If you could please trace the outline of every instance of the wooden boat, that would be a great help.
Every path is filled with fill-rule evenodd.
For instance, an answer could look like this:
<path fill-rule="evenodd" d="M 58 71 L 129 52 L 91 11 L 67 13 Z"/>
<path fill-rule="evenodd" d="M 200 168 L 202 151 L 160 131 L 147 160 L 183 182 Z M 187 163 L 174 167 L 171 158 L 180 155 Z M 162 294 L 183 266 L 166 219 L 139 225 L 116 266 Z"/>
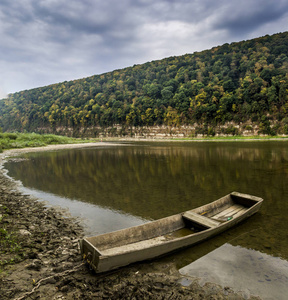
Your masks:
<path fill-rule="evenodd" d="M 198 243 L 224 231 L 242 221 L 258 211 L 262 203 L 263 199 L 254 196 L 233 192 L 213 202 L 197 208 L 181 213 L 137 226 L 91 237 L 87 237 L 80 241 L 80 247 L 83 257 L 97 273 L 107 271 L 136 262 L 154 258 L 185 247 Z"/>

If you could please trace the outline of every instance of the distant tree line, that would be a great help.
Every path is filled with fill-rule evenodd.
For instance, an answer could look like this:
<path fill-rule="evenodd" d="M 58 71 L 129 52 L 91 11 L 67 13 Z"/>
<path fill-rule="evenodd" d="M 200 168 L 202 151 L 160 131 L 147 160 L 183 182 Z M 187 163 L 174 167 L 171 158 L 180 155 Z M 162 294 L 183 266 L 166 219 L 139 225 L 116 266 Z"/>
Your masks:
<path fill-rule="evenodd" d="M 288 32 L 287 32 L 236 43 L 227 44 L 204 51 L 176 57 L 171 57 L 103 74 L 90 77 L 10 94 L 8 98 L 0 101 L 0 124 L 4 131 L 36 131 L 45 128 L 69 127 L 73 129 L 97 126 L 104 127 L 119 125 L 124 126 L 146 126 L 161 125 L 174 126 L 194 124 L 207 124 L 212 127 L 232 121 L 238 124 L 250 120 L 258 124 L 261 132 L 267 134 L 288 133 Z"/>

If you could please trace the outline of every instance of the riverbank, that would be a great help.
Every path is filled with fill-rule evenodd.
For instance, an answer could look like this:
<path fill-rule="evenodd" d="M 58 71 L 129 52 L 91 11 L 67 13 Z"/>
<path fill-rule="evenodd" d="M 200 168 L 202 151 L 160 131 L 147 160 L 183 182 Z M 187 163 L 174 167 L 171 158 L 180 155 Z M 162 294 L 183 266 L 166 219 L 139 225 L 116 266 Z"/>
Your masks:
<path fill-rule="evenodd" d="M 106 141 L 131 141 L 154 142 L 229 142 L 248 141 L 246 142 L 253 141 L 288 141 L 288 136 L 217 136 L 215 137 L 199 137 L 187 138 L 183 137 L 177 138 L 137 138 L 131 137 L 115 138 L 109 137 L 111 138 L 104 138 L 101 140 Z"/>
<path fill-rule="evenodd" d="M 0 208 L 1 234 L 0 299 L 7 299 L 140 299 L 248 299 L 250 295 L 244 295 L 235 292 L 228 288 L 223 288 L 214 284 L 206 284 L 202 287 L 196 278 L 183 278 L 172 263 L 159 266 L 156 261 L 140 263 L 117 270 L 111 273 L 97 275 L 90 271 L 88 267 L 82 263 L 79 252 L 78 239 L 83 237 L 83 229 L 78 220 L 68 215 L 66 211 L 49 207 L 28 195 L 24 195 L 17 190 L 17 184 L 5 176 L 5 171 L 1 168 L 0 177 Z M 1 156 L 1 160 L 24 152 L 53 150 L 80 147 L 103 146 L 107 143 L 56 145 L 37 148 L 26 148 L 6 151 Z M 251 299 L 259 299 L 252 296 Z"/>

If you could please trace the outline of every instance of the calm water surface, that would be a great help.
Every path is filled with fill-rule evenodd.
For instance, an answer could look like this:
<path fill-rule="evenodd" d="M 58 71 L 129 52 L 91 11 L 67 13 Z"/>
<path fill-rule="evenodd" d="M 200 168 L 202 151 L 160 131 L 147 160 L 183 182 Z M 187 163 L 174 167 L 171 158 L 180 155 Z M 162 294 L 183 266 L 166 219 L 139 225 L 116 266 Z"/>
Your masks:
<path fill-rule="evenodd" d="M 268 262 L 267 256 L 272 258 L 269 264 L 276 265 L 274 259 L 288 261 L 288 142 L 264 141 L 266 142 L 228 142 L 138 143 L 120 146 L 109 146 L 85 149 L 55 151 L 44 153 L 32 153 L 24 155 L 27 160 L 16 162 L 10 160 L 5 166 L 10 176 L 22 182 L 26 191 L 50 202 L 70 209 L 72 215 L 81 216 L 85 221 L 87 234 L 103 233 L 160 218 L 196 207 L 212 201 L 232 191 L 237 191 L 261 197 L 265 200 L 260 212 L 240 225 L 219 236 L 201 244 L 162 259 L 162 262 L 174 260 L 179 270 L 192 263 L 192 269 L 196 270 L 198 259 L 209 258 L 208 252 L 223 248 L 223 254 L 227 249 L 226 244 L 244 250 L 242 257 L 246 255 L 246 250 L 262 253 Z M 271 284 L 271 278 L 266 278 L 263 269 L 259 270 L 257 263 L 255 267 L 261 278 L 256 280 L 264 285 Z M 281 269 L 284 285 L 288 283 L 288 272 Z M 226 265 L 227 274 L 232 273 Z M 263 298 L 270 299 L 265 292 Z"/>

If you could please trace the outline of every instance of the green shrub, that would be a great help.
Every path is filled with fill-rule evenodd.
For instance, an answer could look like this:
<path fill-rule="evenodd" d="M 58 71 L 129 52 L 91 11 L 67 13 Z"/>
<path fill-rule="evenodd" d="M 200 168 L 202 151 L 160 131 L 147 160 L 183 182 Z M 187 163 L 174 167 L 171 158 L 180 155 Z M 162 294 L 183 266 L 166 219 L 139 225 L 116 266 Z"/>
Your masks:
<path fill-rule="evenodd" d="M 216 133 L 215 132 L 213 128 L 208 128 L 207 136 L 215 136 Z"/>
<path fill-rule="evenodd" d="M 5 133 L 3 134 L 5 139 L 6 138 L 13 140 L 16 140 L 18 136 L 16 133 Z"/>
<path fill-rule="evenodd" d="M 229 125 L 227 128 L 225 133 L 228 135 L 232 135 L 234 136 L 239 134 L 239 132 L 238 128 L 234 127 L 233 125 Z"/>
<path fill-rule="evenodd" d="M 5 138 L 1 138 L 0 141 L 0 147 L 3 149 L 9 149 L 10 147 L 10 140 L 9 140 Z"/>

